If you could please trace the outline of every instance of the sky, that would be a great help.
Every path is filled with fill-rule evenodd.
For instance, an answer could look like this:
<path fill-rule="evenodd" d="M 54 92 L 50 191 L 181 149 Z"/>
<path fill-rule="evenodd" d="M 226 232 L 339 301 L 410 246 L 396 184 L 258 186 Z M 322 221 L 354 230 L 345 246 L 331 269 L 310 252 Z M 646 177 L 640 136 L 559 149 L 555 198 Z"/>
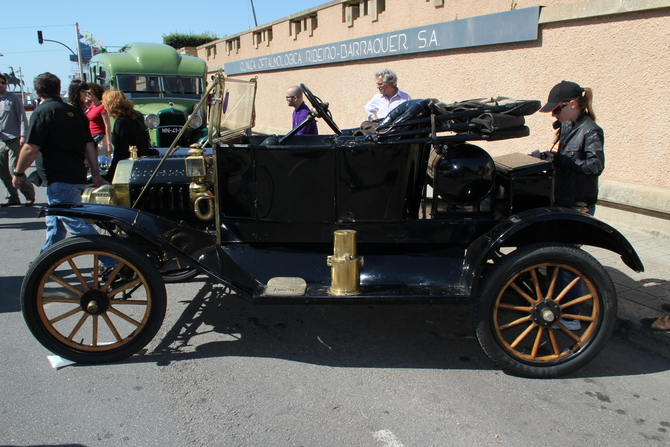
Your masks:
<path fill-rule="evenodd" d="M 76 22 L 82 33 L 87 32 L 111 52 L 117 51 L 128 42 L 147 42 L 162 43 L 164 35 L 175 33 L 192 34 L 212 33 L 220 38 L 256 27 L 250 0 L 201 0 L 189 2 L 170 0 L 149 1 L 135 0 L 116 0 L 105 3 L 94 3 L 87 7 L 83 2 L 44 0 L 14 0 L 2 2 L 2 19 L 0 26 L 0 72 L 9 74 L 11 66 L 18 77 L 21 72 L 27 90 L 32 91 L 32 82 L 35 76 L 47 71 L 57 75 L 61 80 L 63 91 L 67 88 L 72 75 L 78 72 L 77 65 L 69 61 L 70 51 L 66 46 L 76 52 Z M 293 0 L 286 2 L 275 0 L 253 0 L 256 18 L 259 26 L 329 2 L 329 0 Z M 37 36 L 38 29 L 42 31 L 44 39 L 59 41 L 64 45 L 46 41 L 40 46 Z"/>

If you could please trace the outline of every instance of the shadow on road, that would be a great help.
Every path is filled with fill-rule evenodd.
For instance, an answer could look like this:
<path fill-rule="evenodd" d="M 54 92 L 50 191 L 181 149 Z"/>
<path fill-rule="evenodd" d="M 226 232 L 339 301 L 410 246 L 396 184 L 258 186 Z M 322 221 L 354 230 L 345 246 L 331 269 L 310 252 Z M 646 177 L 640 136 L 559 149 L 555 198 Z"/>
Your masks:
<path fill-rule="evenodd" d="M 405 304 L 387 305 L 255 305 L 238 298 L 221 285 L 206 283 L 188 304 L 179 318 L 151 352 L 129 358 L 126 362 L 153 362 L 162 367 L 174 362 L 203 358 L 232 357 L 266 357 L 313 364 L 337 367 L 498 370 L 481 349 L 472 328 L 469 303 L 429 305 Z M 614 336 L 603 352 L 585 367 L 569 376 L 574 378 L 635 375 L 670 370 L 670 361 L 650 362 L 621 361 L 618 345 L 624 344 L 630 355 L 648 355 Z"/>
<path fill-rule="evenodd" d="M 7 277 L 0 277 L 0 313 L 5 313 L 18 312 L 21 310 L 20 305 L 20 293 L 21 287 L 24 277 L 22 276 L 9 276 Z"/>

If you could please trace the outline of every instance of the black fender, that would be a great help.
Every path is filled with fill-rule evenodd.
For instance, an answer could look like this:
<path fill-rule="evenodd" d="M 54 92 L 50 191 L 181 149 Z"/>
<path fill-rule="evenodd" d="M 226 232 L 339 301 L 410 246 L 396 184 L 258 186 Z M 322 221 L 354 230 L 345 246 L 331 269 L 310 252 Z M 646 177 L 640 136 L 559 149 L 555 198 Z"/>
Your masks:
<path fill-rule="evenodd" d="M 81 218 L 94 222 L 103 227 L 116 226 L 120 228 L 133 239 L 139 238 L 144 242 L 176 257 L 227 286 L 245 298 L 250 298 L 262 290 L 262 285 L 234 262 L 217 243 L 216 235 L 202 231 L 149 212 L 132 208 L 108 205 L 84 203 L 85 204 L 61 204 L 44 206 L 40 212 L 40 217 L 45 215 Z"/>
<path fill-rule="evenodd" d="M 477 281 L 486 262 L 493 257 L 493 253 L 503 247 L 518 247 L 540 242 L 550 242 L 600 247 L 618 253 L 626 265 L 636 272 L 644 272 L 644 267 L 634 248 L 622 234 L 611 226 L 586 213 L 560 207 L 532 209 L 512 215 L 472 242 L 467 249 L 463 274 L 464 285 L 472 288 L 474 296 Z"/>

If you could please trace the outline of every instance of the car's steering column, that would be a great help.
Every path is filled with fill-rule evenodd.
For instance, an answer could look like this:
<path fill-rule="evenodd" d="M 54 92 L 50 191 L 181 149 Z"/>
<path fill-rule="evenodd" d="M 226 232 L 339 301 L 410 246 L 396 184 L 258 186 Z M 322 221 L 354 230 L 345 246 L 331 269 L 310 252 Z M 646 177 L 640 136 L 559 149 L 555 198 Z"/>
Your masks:
<path fill-rule="evenodd" d="M 321 99 L 312 94 L 310 90 L 303 84 L 300 84 L 300 88 L 311 104 L 312 105 L 317 116 L 323 119 L 329 126 L 333 130 L 335 134 L 340 135 L 342 134 L 342 132 L 334 121 L 330 112 L 328 108 L 329 104 L 321 101 Z"/>
<path fill-rule="evenodd" d="M 292 129 L 279 140 L 277 144 L 282 144 L 288 139 L 294 135 L 304 127 L 310 122 L 315 120 L 315 117 L 313 113 L 309 113 L 311 114 L 302 122 Z"/>

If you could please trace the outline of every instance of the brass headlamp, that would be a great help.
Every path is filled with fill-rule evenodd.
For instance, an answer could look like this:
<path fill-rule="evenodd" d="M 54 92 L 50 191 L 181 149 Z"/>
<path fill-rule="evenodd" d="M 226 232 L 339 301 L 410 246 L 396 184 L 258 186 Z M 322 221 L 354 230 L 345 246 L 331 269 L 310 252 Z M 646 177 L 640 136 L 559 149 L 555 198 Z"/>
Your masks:
<path fill-rule="evenodd" d="M 214 197 L 210 189 L 210 184 L 206 179 L 209 173 L 207 160 L 204 154 L 205 150 L 199 147 L 189 149 L 189 155 L 185 160 L 186 175 L 192 178 L 193 182 L 189 186 L 189 193 L 190 199 L 197 217 L 202 220 L 210 220 L 214 217 L 215 209 Z"/>

